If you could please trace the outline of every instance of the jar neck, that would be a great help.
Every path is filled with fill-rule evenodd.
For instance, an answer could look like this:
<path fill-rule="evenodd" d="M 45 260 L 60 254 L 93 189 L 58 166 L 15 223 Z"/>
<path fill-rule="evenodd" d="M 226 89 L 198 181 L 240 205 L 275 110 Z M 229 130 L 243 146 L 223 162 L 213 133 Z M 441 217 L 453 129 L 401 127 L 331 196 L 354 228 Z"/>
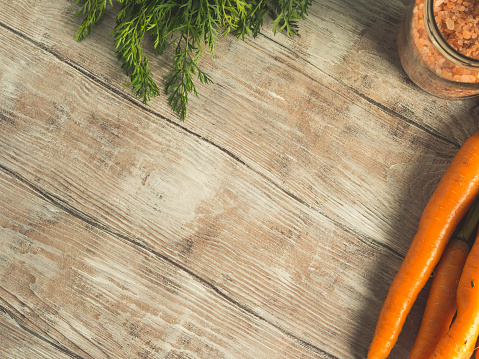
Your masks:
<path fill-rule="evenodd" d="M 456 50 L 445 40 L 438 27 L 435 19 L 434 8 L 434 4 L 435 0 L 424 0 L 424 17 L 425 27 L 432 42 L 439 52 L 445 57 L 452 62 L 463 67 L 471 68 L 477 70 L 479 69 L 479 60 L 471 58 L 462 54 Z"/>

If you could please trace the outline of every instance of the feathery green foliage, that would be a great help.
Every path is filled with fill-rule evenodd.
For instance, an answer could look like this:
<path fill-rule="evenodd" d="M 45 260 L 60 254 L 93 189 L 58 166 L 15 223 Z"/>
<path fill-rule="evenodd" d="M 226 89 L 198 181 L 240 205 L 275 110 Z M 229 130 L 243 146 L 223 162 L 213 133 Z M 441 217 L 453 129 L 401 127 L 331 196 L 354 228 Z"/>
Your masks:
<path fill-rule="evenodd" d="M 256 37 L 262 28 L 264 16 L 268 15 L 273 18 L 273 33 L 284 31 L 289 37 L 298 34 L 297 21 L 304 19 L 313 0 L 115 0 L 122 5 L 116 16 L 116 25 L 113 32 L 114 41 L 118 59 L 122 64 L 123 69 L 130 79 L 129 85 L 140 99 L 146 104 L 150 98 L 161 94 L 153 78 L 148 59 L 143 50 L 141 42 L 147 32 L 152 36 L 155 54 L 160 55 L 170 48 L 174 50 L 172 69 L 166 76 L 165 92 L 168 97 L 169 105 L 182 120 L 186 118 L 188 99 L 188 95 L 192 93 L 197 96 L 194 82 L 196 77 L 202 84 L 213 82 L 198 66 L 199 58 L 204 48 L 213 56 L 217 39 L 230 33 L 243 40 L 247 37 Z M 102 17 L 108 6 L 113 6 L 112 0 L 75 0 L 82 5 L 76 16 L 82 16 L 83 20 L 77 32 L 77 41 L 81 41 L 88 37 L 94 24 Z"/>

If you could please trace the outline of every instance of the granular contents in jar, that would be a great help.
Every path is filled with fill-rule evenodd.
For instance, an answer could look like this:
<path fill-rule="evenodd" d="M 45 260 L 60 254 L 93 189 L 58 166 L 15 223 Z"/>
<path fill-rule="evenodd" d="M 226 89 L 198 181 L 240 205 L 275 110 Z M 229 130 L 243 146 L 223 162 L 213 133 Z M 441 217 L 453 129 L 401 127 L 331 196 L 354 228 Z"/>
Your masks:
<path fill-rule="evenodd" d="M 434 4 L 434 13 L 437 26 L 446 41 L 457 51 L 470 58 L 479 59 L 479 1 L 473 0 L 436 0 Z"/>
<path fill-rule="evenodd" d="M 479 16 L 476 11 L 479 0 L 435 0 L 434 6 L 434 10 L 437 21 L 440 25 L 446 40 L 455 48 L 459 50 L 459 44 L 461 44 L 461 51 L 467 51 L 468 56 L 472 57 L 474 53 L 479 51 Z M 424 17 L 424 0 L 416 0 L 413 7 L 412 26 L 412 38 L 419 55 L 428 67 L 439 76 L 445 79 L 458 82 L 469 83 L 479 83 L 479 71 L 459 66 L 454 63 L 441 54 L 431 41 L 425 26 Z M 475 57 L 479 59 L 479 55 Z"/>

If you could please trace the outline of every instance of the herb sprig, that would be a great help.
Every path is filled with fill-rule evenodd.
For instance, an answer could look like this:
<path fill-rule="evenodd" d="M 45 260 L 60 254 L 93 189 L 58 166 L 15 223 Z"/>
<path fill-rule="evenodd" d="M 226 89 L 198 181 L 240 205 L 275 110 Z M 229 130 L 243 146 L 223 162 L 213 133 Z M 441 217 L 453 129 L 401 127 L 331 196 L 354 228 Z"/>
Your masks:
<path fill-rule="evenodd" d="M 273 18 L 273 34 L 283 31 L 290 37 L 298 34 L 297 22 L 305 18 L 312 0 L 115 0 L 122 5 L 116 16 L 116 23 L 113 33 L 114 43 L 121 66 L 130 79 L 128 85 L 146 105 L 152 97 L 159 96 L 160 92 L 153 78 L 148 59 L 141 43 L 147 32 L 152 36 L 154 53 L 160 55 L 170 48 L 174 49 L 172 69 L 166 76 L 165 89 L 169 104 L 173 110 L 183 121 L 187 116 L 188 95 L 192 93 L 198 97 L 194 82 L 196 78 L 201 82 L 207 84 L 212 82 L 211 78 L 198 67 L 199 59 L 205 48 L 213 58 L 215 44 L 220 36 L 225 36 L 231 33 L 243 40 L 247 37 L 256 37 L 262 29 L 264 16 L 268 15 Z M 108 6 L 113 6 L 113 0 L 76 0 L 76 4 L 81 3 L 81 7 L 75 16 L 82 16 L 83 20 L 77 32 L 77 41 L 82 41 L 90 35 L 92 26 L 100 20 Z"/>

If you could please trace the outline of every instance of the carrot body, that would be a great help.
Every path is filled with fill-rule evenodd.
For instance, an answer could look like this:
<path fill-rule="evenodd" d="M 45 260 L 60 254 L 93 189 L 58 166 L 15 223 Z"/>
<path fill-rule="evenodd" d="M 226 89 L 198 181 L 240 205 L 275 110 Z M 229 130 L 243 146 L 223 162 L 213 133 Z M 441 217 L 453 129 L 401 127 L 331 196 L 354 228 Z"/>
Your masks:
<path fill-rule="evenodd" d="M 396 342 L 407 316 L 419 293 L 426 283 L 433 270 L 437 264 L 454 230 L 465 214 L 477 195 L 479 190 L 479 131 L 466 140 L 452 160 L 425 208 L 421 217 L 417 232 L 413 239 L 407 254 L 399 270 L 392 283 L 381 310 L 373 338 L 368 351 L 367 359 L 385 359 Z"/>
<path fill-rule="evenodd" d="M 428 359 L 436 346 L 448 330 L 457 309 L 456 296 L 458 285 L 469 251 L 469 246 L 464 240 L 453 240 L 447 247 L 436 269 L 429 294 L 420 328 L 413 348 L 410 355 L 409 359 Z"/>
<path fill-rule="evenodd" d="M 466 261 L 457 290 L 457 314 L 453 323 L 447 333 L 443 336 L 431 355 L 429 359 L 469 359 L 473 352 L 479 333 L 479 239 L 476 240 Z"/>

